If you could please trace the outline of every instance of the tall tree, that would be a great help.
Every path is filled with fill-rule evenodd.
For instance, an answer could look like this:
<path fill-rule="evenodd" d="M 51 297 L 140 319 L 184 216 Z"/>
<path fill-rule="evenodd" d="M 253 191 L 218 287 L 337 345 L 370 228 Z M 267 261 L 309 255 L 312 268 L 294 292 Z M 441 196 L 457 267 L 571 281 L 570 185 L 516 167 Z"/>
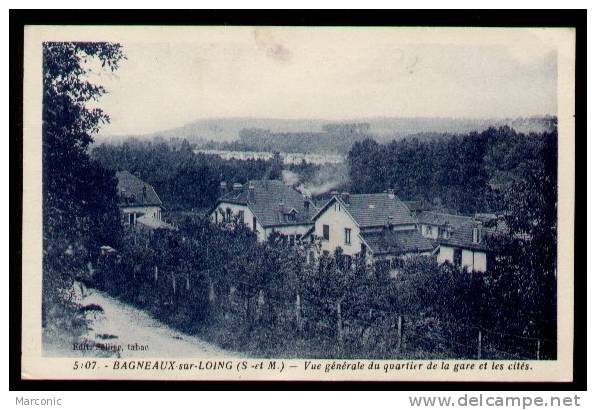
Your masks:
<path fill-rule="evenodd" d="M 97 43 L 48 42 L 43 44 L 43 94 L 42 125 L 43 203 L 44 275 L 43 279 L 44 297 L 44 320 L 47 308 L 62 300 L 60 295 L 70 288 L 74 277 L 87 261 L 87 249 L 103 241 L 111 245 L 115 237 L 114 232 L 119 226 L 115 177 L 89 158 L 88 148 L 101 125 L 109 121 L 108 115 L 98 108 L 92 108 L 90 103 L 97 101 L 106 91 L 104 87 L 87 81 L 91 64 L 99 64 L 105 69 L 115 71 L 124 56 L 120 44 Z"/>

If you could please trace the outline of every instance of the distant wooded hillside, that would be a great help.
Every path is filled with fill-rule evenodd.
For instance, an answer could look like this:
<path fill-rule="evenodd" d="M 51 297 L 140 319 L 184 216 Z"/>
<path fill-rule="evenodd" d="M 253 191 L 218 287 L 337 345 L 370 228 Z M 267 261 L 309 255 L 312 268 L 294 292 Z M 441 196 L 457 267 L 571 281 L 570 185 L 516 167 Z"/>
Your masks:
<path fill-rule="evenodd" d="M 185 139 L 190 143 L 201 148 L 209 148 L 260 151 L 307 152 L 324 152 L 346 153 L 354 142 L 370 137 L 380 142 L 415 137 L 420 140 L 438 138 L 445 135 L 464 134 L 476 131 L 480 132 L 490 127 L 508 126 L 520 133 L 530 133 L 551 132 L 556 129 L 557 117 L 546 116 L 512 119 L 419 118 L 368 118 L 340 121 L 342 122 L 316 119 L 282 119 L 228 118 L 199 120 L 180 127 L 150 134 L 115 136 L 100 136 L 96 138 L 96 143 L 119 143 L 132 138 L 157 142 L 175 142 Z"/>

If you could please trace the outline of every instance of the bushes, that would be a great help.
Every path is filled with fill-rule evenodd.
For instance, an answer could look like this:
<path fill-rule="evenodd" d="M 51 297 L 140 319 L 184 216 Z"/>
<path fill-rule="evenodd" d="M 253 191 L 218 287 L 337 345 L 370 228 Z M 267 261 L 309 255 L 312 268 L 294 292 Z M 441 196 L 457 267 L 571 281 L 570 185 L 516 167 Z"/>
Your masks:
<path fill-rule="evenodd" d="M 187 333 L 198 335 L 227 349 L 258 356 L 341 358 L 475 357 L 478 328 L 489 329 L 504 310 L 488 302 L 491 281 L 479 273 L 469 273 L 451 265 L 438 266 L 433 258 L 421 256 L 408 258 L 394 279 L 386 270 L 366 267 L 362 261 L 357 261 L 347 268 L 340 248 L 333 256 L 323 256 L 318 264 L 306 264 L 302 247 L 289 247 L 275 241 L 259 245 L 253 233 L 241 225 L 222 229 L 203 219 L 183 222 L 178 232 L 156 232 L 146 237 L 129 237 L 118 258 L 102 259 L 96 281 L 97 286 L 126 301 L 149 311 L 159 320 Z M 492 345 L 506 351 L 509 347 L 492 337 Z M 494 353 L 486 350 L 486 358 Z"/>

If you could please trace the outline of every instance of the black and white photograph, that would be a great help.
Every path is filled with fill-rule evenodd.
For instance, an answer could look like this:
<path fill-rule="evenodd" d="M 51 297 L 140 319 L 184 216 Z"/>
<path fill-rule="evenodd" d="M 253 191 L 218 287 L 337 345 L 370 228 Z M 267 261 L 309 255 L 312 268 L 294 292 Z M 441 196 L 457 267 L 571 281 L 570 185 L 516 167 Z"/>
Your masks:
<path fill-rule="evenodd" d="M 23 243 L 23 374 L 32 378 L 99 378 L 415 380 L 569 380 L 573 347 L 574 67 L 574 30 L 570 28 L 197 26 L 193 27 L 138 26 L 130 27 L 25 27 L 24 152 Z"/>

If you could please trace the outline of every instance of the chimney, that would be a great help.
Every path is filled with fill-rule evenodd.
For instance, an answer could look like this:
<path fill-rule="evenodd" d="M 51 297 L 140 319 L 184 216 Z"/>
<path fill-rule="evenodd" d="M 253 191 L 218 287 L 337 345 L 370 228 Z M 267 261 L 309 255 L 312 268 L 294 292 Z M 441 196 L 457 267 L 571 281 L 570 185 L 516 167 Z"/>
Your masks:
<path fill-rule="evenodd" d="M 391 215 L 387 216 L 386 227 L 388 230 L 392 230 L 393 228 L 393 217 L 394 216 Z"/>
<path fill-rule="evenodd" d="M 278 204 L 279 210 L 279 212 L 283 213 L 284 209 L 284 204 L 283 200 L 280 200 Z"/>
<path fill-rule="evenodd" d="M 304 210 L 306 214 L 307 213 L 309 212 L 310 204 L 309 198 L 305 195 L 303 195 Z"/>
<path fill-rule="evenodd" d="M 248 202 L 251 202 L 253 200 L 251 199 L 254 195 L 254 192 L 255 186 L 253 181 L 249 181 L 248 184 L 248 193 L 247 198 Z"/>
<path fill-rule="evenodd" d="M 233 190 L 235 191 L 239 191 L 241 190 L 243 185 L 240 183 L 234 183 L 233 186 Z"/>
<path fill-rule="evenodd" d="M 334 191 L 331 191 L 331 195 L 334 196 L 340 195 L 338 194 L 340 193 L 336 190 L 332 190 Z"/>
<path fill-rule="evenodd" d="M 389 189 L 385 192 L 387 192 L 388 196 L 390 199 L 394 199 L 395 198 L 395 194 L 393 189 Z"/>
<path fill-rule="evenodd" d="M 223 194 L 227 193 L 227 182 L 225 181 L 221 181 L 220 184 L 220 194 L 223 195 Z"/>
<path fill-rule="evenodd" d="M 347 205 L 351 204 L 350 203 L 350 196 L 348 192 L 343 192 L 341 195 L 342 201 Z"/>

